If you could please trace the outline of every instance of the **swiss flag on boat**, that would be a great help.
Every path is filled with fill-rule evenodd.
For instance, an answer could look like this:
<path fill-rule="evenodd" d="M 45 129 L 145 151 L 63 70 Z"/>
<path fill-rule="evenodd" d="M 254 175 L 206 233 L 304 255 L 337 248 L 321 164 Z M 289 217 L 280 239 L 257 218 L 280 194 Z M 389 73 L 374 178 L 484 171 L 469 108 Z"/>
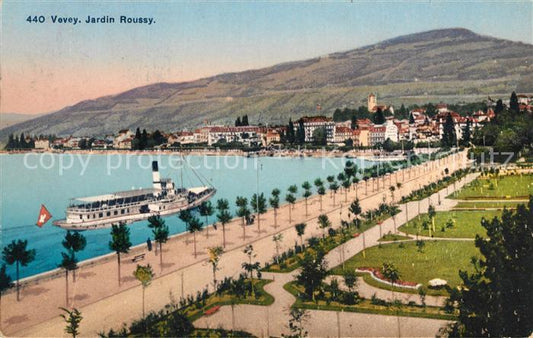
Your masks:
<path fill-rule="evenodd" d="M 37 221 L 36 225 L 40 227 L 42 227 L 52 216 L 49 211 L 48 211 L 44 205 L 41 205 L 41 207 Z"/>

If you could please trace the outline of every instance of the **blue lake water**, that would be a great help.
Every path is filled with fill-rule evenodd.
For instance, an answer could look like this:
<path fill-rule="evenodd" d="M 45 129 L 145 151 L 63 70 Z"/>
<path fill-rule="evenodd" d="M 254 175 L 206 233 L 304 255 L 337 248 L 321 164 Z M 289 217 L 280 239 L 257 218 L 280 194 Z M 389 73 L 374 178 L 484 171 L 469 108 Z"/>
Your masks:
<path fill-rule="evenodd" d="M 182 178 L 185 187 L 201 185 L 191 169 L 179 170 L 183 165 L 178 156 L 160 155 L 95 155 L 63 154 L 26 154 L 10 155 L 2 154 L 0 158 L 1 206 L 0 225 L 0 244 L 2 248 L 15 239 L 27 239 L 29 248 L 36 249 L 36 260 L 21 270 L 21 277 L 32 275 L 56 268 L 61 259 L 62 243 L 65 231 L 52 225 L 52 220 L 64 218 L 70 198 L 96 195 L 135 188 L 151 187 L 151 161 L 157 159 L 162 177 L 171 177 L 178 186 Z M 297 184 L 299 188 L 298 196 L 302 196 L 300 185 L 306 180 L 312 181 L 318 177 L 322 178 L 340 172 L 344 166 L 344 158 L 280 158 L 272 157 L 254 158 L 211 156 L 188 156 L 186 161 L 218 189 L 212 204 L 219 198 L 228 198 L 234 215 L 234 203 L 236 196 L 250 197 L 258 190 L 268 197 L 273 188 L 282 189 L 282 200 L 290 184 Z M 108 228 L 83 232 L 87 239 L 87 247 L 77 256 L 82 260 L 109 253 L 108 244 L 110 237 Z M 138 222 L 131 225 L 131 240 L 134 245 L 144 243 L 151 233 L 145 222 Z M 45 205 L 54 217 L 42 229 L 35 225 L 41 203 Z M 175 215 L 165 218 L 172 234 L 184 232 L 185 226 Z M 371 166 L 370 162 L 357 161 L 358 166 Z M 8 266 L 8 272 L 14 277 L 14 266 Z M 215 216 L 211 216 L 210 222 L 215 221 Z"/>

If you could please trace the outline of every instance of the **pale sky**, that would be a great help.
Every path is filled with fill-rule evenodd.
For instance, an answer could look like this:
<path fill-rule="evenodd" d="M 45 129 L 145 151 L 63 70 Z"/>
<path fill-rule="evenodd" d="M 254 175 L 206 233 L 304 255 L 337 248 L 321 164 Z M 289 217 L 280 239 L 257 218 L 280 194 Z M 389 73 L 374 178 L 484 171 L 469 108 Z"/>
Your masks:
<path fill-rule="evenodd" d="M 480 34 L 529 43 L 533 43 L 533 3 L 529 0 L 504 2 L 482 1 L 467 2 L 435 1 L 356 1 L 352 2 L 206 2 L 178 1 L 108 2 L 2 1 L 1 64 L 1 90 L 0 113 L 41 113 L 54 111 L 83 100 L 113 94 L 139 86 L 159 82 L 180 82 L 222 73 L 263 67 L 282 62 L 299 60 L 363 46 L 401 35 L 441 28 L 463 27 Z M 153 17 L 156 24 L 118 24 L 120 15 L 135 17 Z M 88 15 L 99 17 L 106 15 L 116 18 L 115 24 L 88 24 L 84 22 Z M 83 23 L 77 25 L 52 23 L 51 15 L 78 17 Z M 44 16 L 45 23 L 30 23 L 25 20 L 30 16 Z"/>

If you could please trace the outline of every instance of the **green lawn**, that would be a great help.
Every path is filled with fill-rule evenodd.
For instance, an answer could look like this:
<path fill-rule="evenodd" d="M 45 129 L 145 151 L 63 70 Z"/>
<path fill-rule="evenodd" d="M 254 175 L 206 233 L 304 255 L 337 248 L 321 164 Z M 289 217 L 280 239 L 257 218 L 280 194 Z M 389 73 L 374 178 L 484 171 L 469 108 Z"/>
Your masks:
<path fill-rule="evenodd" d="M 389 315 L 393 315 L 439 319 L 450 320 L 455 319 L 454 315 L 447 313 L 440 307 L 428 306 L 424 307 L 416 305 L 398 304 L 374 304 L 370 299 L 362 299 L 357 304 L 351 305 L 343 304 L 335 301 L 327 302 L 323 300 L 319 300 L 315 302 L 303 300 L 299 296 L 305 289 L 294 281 L 284 285 L 284 289 L 297 298 L 292 307 L 317 310 L 353 312 Z"/>
<path fill-rule="evenodd" d="M 366 258 L 360 253 L 345 262 L 345 269 L 354 269 L 360 267 L 376 267 L 381 268 L 384 262 L 392 262 L 398 269 L 400 273 L 400 279 L 406 281 L 420 283 L 427 287 L 430 279 L 438 278 L 446 280 L 451 287 L 454 287 L 460 283 L 459 270 L 466 270 L 470 271 L 472 268 L 470 263 L 471 257 L 480 255 L 473 241 L 425 241 L 425 245 L 422 252 L 419 253 L 414 241 L 386 244 L 372 247 L 366 250 Z M 333 274 L 343 275 L 342 266 L 338 266 L 331 270 Z M 399 244 L 404 244 L 402 249 Z"/>
<path fill-rule="evenodd" d="M 434 237 L 459 238 L 474 238 L 477 233 L 485 237 L 486 232 L 481 223 L 481 218 L 490 219 L 501 215 L 501 210 L 486 210 L 474 211 L 470 210 L 468 211 L 457 211 L 437 212 L 435 218 L 435 233 L 431 232 Z M 425 236 L 429 236 L 429 229 L 423 229 L 423 222 L 427 221 L 431 229 L 431 222 L 427 214 L 420 214 L 420 220 L 416 217 L 399 228 L 400 231 L 416 236 L 418 230 L 420 235 Z M 448 228 L 446 224 L 452 219 L 453 226 Z M 444 231 L 441 230 L 444 226 Z"/>
<path fill-rule="evenodd" d="M 235 331 L 220 329 L 195 328 L 193 332 L 188 335 L 188 337 L 193 338 L 199 337 L 216 338 L 228 338 L 233 337 L 246 338 L 251 337 L 249 338 L 256 337 L 250 333 L 243 331 Z"/>
<path fill-rule="evenodd" d="M 533 195 L 533 175 L 516 175 L 512 176 L 504 176 L 498 179 L 494 178 L 479 178 L 475 180 L 452 197 L 458 199 L 509 199 L 516 198 L 527 199 L 529 195 Z"/>
<path fill-rule="evenodd" d="M 238 296 L 226 291 L 222 295 L 212 294 L 207 298 L 205 305 L 200 307 L 194 306 L 187 306 L 181 310 L 188 316 L 191 321 L 194 321 L 203 316 L 205 311 L 214 306 L 221 305 L 242 304 L 265 305 L 263 306 L 271 305 L 274 301 L 274 297 L 264 290 L 264 286 L 272 282 L 272 280 L 260 279 L 262 280 L 254 279 L 255 295 L 255 298 L 248 294 Z"/>
<path fill-rule="evenodd" d="M 300 266 L 299 259 L 303 257 L 303 253 L 300 253 L 286 259 L 282 262 L 279 264 L 273 263 L 270 265 L 262 269 L 262 271 L 267 272 L 284 273 L 288 273 L 293 271 L 299 267 Z"/>
<path fill-rule="evenodd" d="M 510 209 L 514 209 L 520 204 L 527 204 L 527 200 L 521 203 L 519 202 L 509 202 L 493 201 L 487 200 L 489 201 L 476 201 L 460 202 L 453 208 L 458 210 L 463 209 L 468 209 L 472 210 L 479 209 L 503 209 L 504 207 Z"/>

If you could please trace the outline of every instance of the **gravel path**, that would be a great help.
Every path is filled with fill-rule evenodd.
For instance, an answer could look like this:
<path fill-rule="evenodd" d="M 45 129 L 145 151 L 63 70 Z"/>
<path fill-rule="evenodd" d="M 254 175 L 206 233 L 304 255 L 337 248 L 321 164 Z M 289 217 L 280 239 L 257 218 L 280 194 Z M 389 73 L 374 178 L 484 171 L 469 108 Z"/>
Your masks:
<path fill-rule="evenodd" d="M 369 299 L 374 295 L 380 299 L 388 301 L 398 300 L 405 304 L 413 302 L 419 305 L 423 305 L 418 294 L 405 293 L 399 292 L 394 292 L 394 297 L 393 299 L 391 291 L 375 287 L 366 283 L 361 277 L 358 277 L 356 289 L 362 298 L 363 297 Z M 431 296 L 427 295 L 425 301 L 427 306 L 443 306 L 447 297 L 439 296 Z M 330 283 L 332 279 L 337 279 L 340 290 L 349 290 L 344 284 L 342 276 L 335 275 L 333 276 L 328 276 L 325 282 Z"/>
<path fill-rule="evenodd" d="M 259 337 L 279 336 L 290 333 L 288 326 L 290 306 L 294 303 L 295 299 L 292 295 L 283 289 L 283 285 L 291 281 L 297 273 L 279 274 L 265 273 L 265 278 L 274 279 L 274 282 L 268 284 L 264 289 L 275 297 L 275 302 L 269 306 L 239 305 L 233 306 L 224 306 L 216 313 L 210 316 L 201 318 L 194 323 L 196 327 L 235 329 L 247 331 Z M 310 337 L 388 337 L 398 336 L 398 318 L 394 316 L 377 315 L 360 313 L 313 310 L 308 310 L 309 317 L 303 325 Z M 442 320 L 407 317 L 399 317 L 400 332 L 401 336 L 435 336 L 438 330 L 449 322 Z"/>

